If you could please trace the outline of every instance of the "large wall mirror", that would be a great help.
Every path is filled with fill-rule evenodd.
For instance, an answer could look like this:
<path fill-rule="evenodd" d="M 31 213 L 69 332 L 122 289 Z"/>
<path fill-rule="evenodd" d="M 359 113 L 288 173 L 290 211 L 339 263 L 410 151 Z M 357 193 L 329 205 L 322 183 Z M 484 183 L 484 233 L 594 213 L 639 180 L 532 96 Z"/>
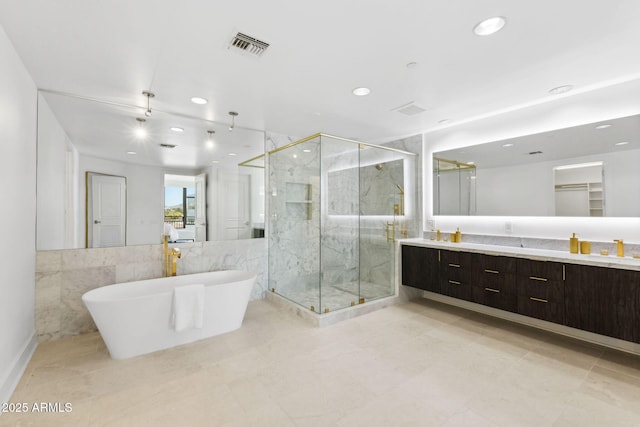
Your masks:
<path fill-rule="evenodd" d="M 615 217 L 640 217 L 640 115 L 626 117 L 515 138 L 433 153 L 434 177 L 434 215 L 532 216 Z"/>
<path fill-rule="evenodd" d="M 45 250 L 151 244 L 160 244 L 162 234 L 169 234 L 172 241 L 183 242 L 241 239 L 263 237 L 265 208 L 264 132 L 236 127 L 230 132 L 228 124 L 156 111 L 146 118 L 143 108 L 40 90 L 38 97 L 37 233 L 37 250 Z"/>

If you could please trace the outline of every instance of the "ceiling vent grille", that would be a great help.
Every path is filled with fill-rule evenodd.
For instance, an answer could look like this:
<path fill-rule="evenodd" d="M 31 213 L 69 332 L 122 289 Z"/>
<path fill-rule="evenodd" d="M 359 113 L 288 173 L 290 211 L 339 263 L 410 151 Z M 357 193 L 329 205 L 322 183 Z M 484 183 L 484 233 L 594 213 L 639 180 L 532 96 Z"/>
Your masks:
<path fill-rule="evenodd" d="M 176 145 L 172 144 L 164 143 L 160 143 L 159 145 L 164 148 L 168 149 L 172 149 L 176 147 Z"/>
<path fill-rule="evenodd" d="M 260 57 L 266 50 L 270 44 L 255 38 L 242 33 L 238 32 L 231 40 L 230 46 L 252 55 Z"/>
<path fill-rule="evenodd" d="M 409 103 L 393 109 L 392 111 L 398 112 L 403 114 L 406 115 L 411 116 L 422 113 L 423 112 L 427 110 L 427 109 L 420 106 L 419 106 L 413 102 Z"/>

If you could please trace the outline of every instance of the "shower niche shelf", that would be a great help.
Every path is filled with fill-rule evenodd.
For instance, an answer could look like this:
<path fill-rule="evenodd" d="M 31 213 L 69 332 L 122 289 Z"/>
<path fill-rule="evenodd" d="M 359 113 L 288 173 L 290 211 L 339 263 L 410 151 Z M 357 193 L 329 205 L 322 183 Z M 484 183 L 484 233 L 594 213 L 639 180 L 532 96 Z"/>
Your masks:
<path fill-rule="evenodd" d="M 312 188 L 311 184 L 291 182 L 286 182 L 286 201 L 285 199 L 287 213 L 290 217 L 298 219 L 307 220 L 312 219 Z"/>

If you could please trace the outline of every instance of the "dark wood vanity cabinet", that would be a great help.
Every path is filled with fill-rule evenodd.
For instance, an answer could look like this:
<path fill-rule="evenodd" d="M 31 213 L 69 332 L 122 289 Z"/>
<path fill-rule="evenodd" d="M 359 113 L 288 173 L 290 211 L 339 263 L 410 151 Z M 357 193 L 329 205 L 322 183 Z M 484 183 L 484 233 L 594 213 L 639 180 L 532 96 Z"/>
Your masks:
<path fill-rule="evenodd" d="M 413 287 L 555 323 L 640 344 L 640 271 L 582 265 L 476 253 L 414 246 L 402 245 L 402 284 Z"/>
<path fill-rule="evenodd" d="M 624 340 L 640 343 L 640 271 L 567 264 L 566 269 L 565 295 L 566 307 L 566 325 L 572 327 Z"/>
<path fill-rule="evenodd" d="M 439 250 L 435 249 L 415 246 L 403 245 L 401 254 L 402 262 L 402 285 L 409 286 L 420 289 L 440 293 L 440 284 L 438 275 L 439 265 Z"/>
<path fill-rule="evenodd" d="M 565 324 L 565 303 L 564 264 L 553 262 L 524 259 L 517 259 L 517 286 L 518 292 L 517 313 L 560 324 Z"/>
<path fill-rule="evenodd" d="M 473 276 L 473 258 L 475 254 L 464 252 L 442 250 L 440 253 L 440 293 L 449 296 L 465 300 L 472 301 L 472 291 L 471 284 Z"/>
<path fill-rule="evenodd" d="M 517 307 L 517 300 L 516 283 L 515 279 L 516 275 L 516 259 L 510 257 L 486 255 L 482 254 L 474 254 L 473 260 L 472 301 L 481 304 L 504 310 L 515 312 Z"/>

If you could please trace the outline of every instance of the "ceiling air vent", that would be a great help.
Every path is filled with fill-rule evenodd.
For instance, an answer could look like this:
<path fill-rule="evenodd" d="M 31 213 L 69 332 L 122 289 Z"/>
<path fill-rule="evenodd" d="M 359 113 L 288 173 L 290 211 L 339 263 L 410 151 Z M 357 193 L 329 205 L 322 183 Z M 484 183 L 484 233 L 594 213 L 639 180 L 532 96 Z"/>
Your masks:
<path fill-rule="evenodd" d="M 177 146 L 173 144 L 161 143 L 159 145 L 164 148 L 171 149 L 175 148 Z"/>
<path fill-rule="evenodd" d="M 229 47 L 233 47 L 249 54 L 260 57 L 265 51 L 269 47 L 269 43 L 259 40 L 255 38 L 242 33 L 238 32 L 232 39 Z"/>
<path fill-rule="evenodd" d="M 411 102 L 409 103 L 393 109 L 391 110 L 397 112 L 410 116 L 422 113 L 422 112 L 426 111 L 426 108 L 421 107 L 416 104 L 414 103 L 416 102 Z"/>

